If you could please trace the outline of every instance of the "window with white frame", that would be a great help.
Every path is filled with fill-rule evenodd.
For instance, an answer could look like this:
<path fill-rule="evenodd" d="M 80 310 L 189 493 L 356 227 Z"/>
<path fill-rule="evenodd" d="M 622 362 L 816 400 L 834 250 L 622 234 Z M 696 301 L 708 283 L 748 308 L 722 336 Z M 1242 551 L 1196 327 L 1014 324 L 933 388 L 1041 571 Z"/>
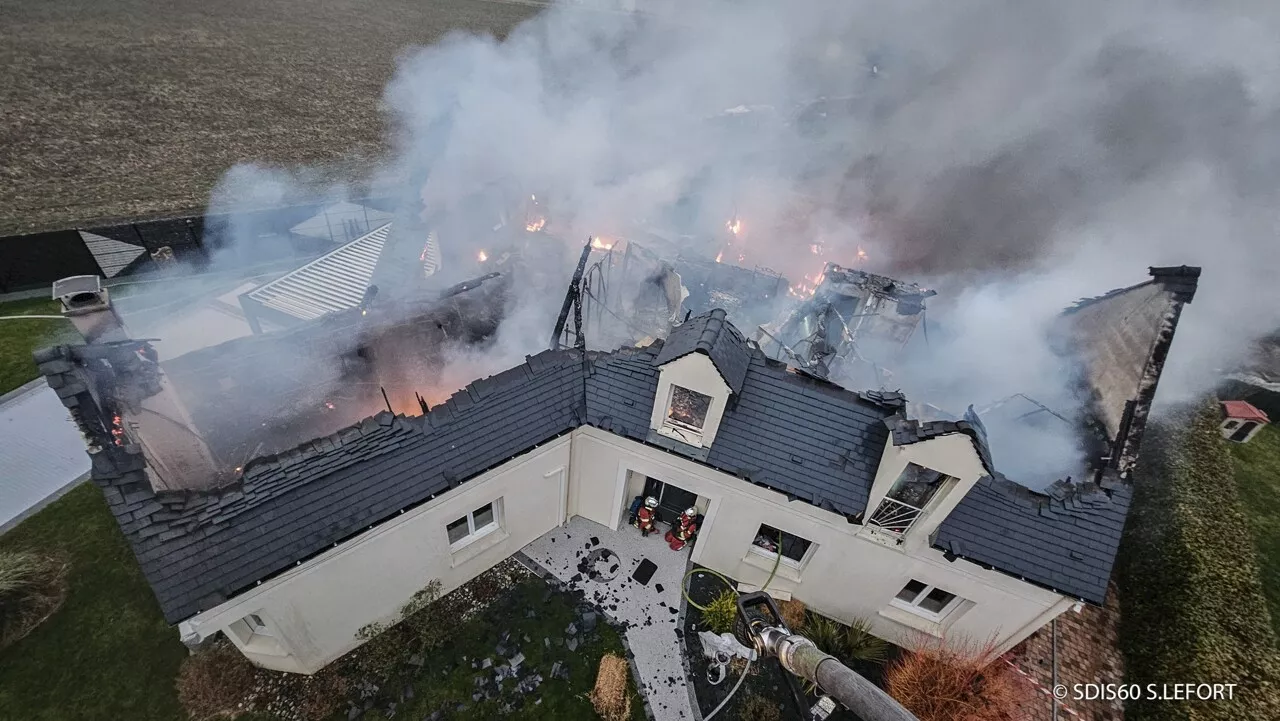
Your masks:
<path fill-rule="evenodd" d="M 487 503 L 482 506 L 460 518 L 448 523 L 446 528 L 450 546 L 454 548 L 464 545 L 497 529 L 498 525 L 495 503 Z"/>
<path fill-rule="evenodd" d="M 704 427 L 712 400 L 710 396 L 673 384 L 663 428 L 676 437 L 691 443 L 700 443 Z"/>
<path fill-rule="evenodd" d="M 940 472 L 912 463 L 908 463 L 868 521 L 869 525 L 893 535 L 899 536 L 906 533 L 922 514 L 927 506 L 947 483 L 956 480 Z"/>
<path fill-rule="evenodd" d="M 898 593 L 890 604 L 911 612 L 933 621 L 940 621 L 957 606 L 962 599 L 954 594 L 935 586 L 929 585 L 912 578 Z"/>
<path fill-rule="evenodd" d="M 772 558 L 780 555 L 782 561 L 796 567 L 802 564 L 812 547 L 812 542 L 801 537 L 780 530 L 766 524 L 761 524 L 754 539 L 751 551 Z"/>
<path fill-rule="evenodd" d="M 233 636 L 246 648 L 256 653 L 274 653 L 278 654 L 283 652 L 277 640 L 276 635 L 266 619 L 259 613 L 253 613 L 245 616 L 228 626 L 229 635 Z"/>
<path fill-rule="evenodd" d="M 250 614 L 243 619 L 247 627 L 251 633 L 256 636 L 272 637 L 273 635 L 263 618 L 258 614 Z"/>

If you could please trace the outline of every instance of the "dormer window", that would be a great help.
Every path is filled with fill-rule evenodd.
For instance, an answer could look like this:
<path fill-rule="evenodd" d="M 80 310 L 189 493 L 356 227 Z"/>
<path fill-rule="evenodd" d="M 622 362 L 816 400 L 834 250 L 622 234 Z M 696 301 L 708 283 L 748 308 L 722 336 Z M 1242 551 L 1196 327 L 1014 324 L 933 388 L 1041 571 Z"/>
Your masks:
<path fill-rule="evenodd" d="M 957 480 L 940 472 L 909 462 L 868 521 L 868 525 L 894 536 L 902 536 L 912 527 L 944 486 Z"/>
<path fill-rule="evenodd" d="M 670 399 L 661 430 L 678 439 L 694 445 L 700 445 L 705 424 L 712 400 L 710 396 L 673 384 L 671 388 Z"/>

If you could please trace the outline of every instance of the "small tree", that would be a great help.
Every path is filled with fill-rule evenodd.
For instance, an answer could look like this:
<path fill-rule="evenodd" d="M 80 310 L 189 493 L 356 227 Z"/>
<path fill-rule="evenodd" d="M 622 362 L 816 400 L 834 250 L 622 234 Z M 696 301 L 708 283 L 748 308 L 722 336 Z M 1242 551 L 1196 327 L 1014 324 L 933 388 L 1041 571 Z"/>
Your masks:
<path fill-rule="evenodd" d="M 731 589 L 726 589 L 713 599 L 702 612 L 702 618 L 704 625 L 716 634 L 720 634 L 733 631 L 737 620 L 738 609 L 737 604 L 738 593 Z"/>

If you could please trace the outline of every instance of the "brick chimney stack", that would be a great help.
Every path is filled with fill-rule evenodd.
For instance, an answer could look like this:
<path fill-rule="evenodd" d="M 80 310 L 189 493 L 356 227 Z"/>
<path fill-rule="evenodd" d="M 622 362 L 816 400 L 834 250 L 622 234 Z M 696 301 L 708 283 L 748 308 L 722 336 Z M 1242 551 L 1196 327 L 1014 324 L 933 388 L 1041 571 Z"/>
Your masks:
<path fill-rule="evenodd" d="M 66 348 L 71 361 L 113 437 L 104 440 L 115 445 L 136 446 L 145 458 L 147 475 L 154 491 L 199 490 L 221 485 L 231 474 L 222 471 L 193 423 L 183 403 L 168 381 L 152 346 L 147 342 L 133 340 L 112 305 L 108 291 L 97 276 L 74 276 L 57 281 L 53 287 L 53 297 L 61 304 L 62 314 L 70 320 L 85 340 L 85 346 Z"/>

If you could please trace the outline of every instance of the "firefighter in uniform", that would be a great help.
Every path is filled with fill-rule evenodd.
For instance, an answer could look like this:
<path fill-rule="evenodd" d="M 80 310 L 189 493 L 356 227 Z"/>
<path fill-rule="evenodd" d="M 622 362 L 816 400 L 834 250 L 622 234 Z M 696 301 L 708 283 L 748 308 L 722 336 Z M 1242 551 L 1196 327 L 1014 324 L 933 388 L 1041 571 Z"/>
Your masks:
<path fill-rule="evenodd" d="M 658 500 L 653 497 L 645 498 L 643 506 L 639 509 L 636 516 L 635 525 L 641 532 L 643 537 L 657 530 L 655 525 L 656 517 L 656 509 L 658 505 Z"/>
<path fill-rule="evenodd" d="M 679 551 L 692 540 L 697 531 L 697 507 L 690 507 L 684 511 L 666 534 L 665 538 L 673 551 Z"/>

